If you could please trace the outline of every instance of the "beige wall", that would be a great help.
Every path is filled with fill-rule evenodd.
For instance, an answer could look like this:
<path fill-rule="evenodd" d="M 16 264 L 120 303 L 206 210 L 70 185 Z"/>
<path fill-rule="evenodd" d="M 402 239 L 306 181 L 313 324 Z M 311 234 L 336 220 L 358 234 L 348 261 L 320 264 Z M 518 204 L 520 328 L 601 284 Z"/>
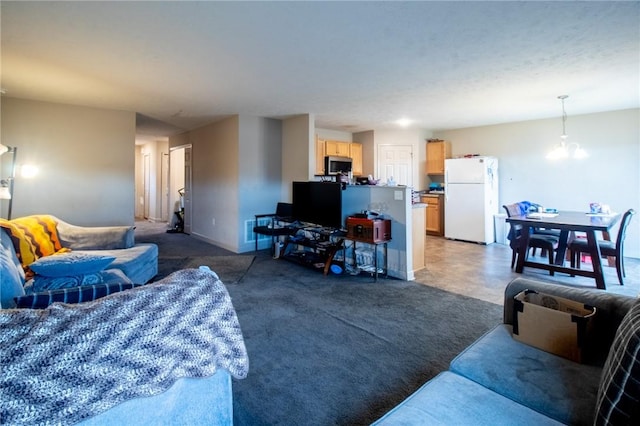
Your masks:
<path fill-rule="evenodd" d="M 18 177 L 15 182 L 15 191 L 13 205 L 13 217 L 42 213 L 53 214 L 68 222 L 79 225 L 101 225 L 134 224 L 134 175 L 135 113 L 65 105 L 2 97 L 2 144 L 18 147 L 18 164 L 32 164 L 38 166 L 40 174 L 28 180 Z M 6 217 L 7 202 L 2 200 L 2 216 Z M 9 156 L 5 154 L 2 158 L 3 164 Z M 3 176 L 8 168 L 2 167 Z"/>
<path fill-rule="evenodd" d="M 581 160 L 550 161 L 544 157 L 559 140 L 559 136 L 562 132 L 561 118 L 529 121 L 440 132 L 436 132 L 433 136 L 452 141 L 452 152 L 454 156 L 474 153 L 499 157 L 500 204 L 504 204 L 527 200 L 539 203 L 546 207 L 567 210 L 586 211 L 589 203 L 594 201 L 609 204 L 614 211 L 623 212 L 630 208 L 640 211 L 640 109 L 625 110 L 584 115 L 569 116 L 566 123 L 568 140 L 578 142 L 589 154 L 588 158 Z M 636 217 L 632 221 L 628 231 L 625 249 L 625 256 L 640 257 L 640 220 Z"/>
<path fill-rule="evenodd" d="M 192 223 L 191 234 L 234 252 L 250 251 L 254 249 L 252 226 L 251 222 L 256 214 L 275 212 L 276 202 L 281 201 L 282 183 L 282 124 L 280 120 L 249 116 L 234 116 L 229 118 L 171 138 L 169 142 L 170 146 L 177 146 L 189 143 L 192 147 Z"/>

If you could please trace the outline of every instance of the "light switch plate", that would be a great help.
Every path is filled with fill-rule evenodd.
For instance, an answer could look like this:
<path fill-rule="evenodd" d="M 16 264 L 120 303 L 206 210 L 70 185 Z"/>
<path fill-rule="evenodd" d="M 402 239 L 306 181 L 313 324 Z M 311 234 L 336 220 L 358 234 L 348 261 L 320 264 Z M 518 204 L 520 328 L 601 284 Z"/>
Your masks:
<path fill-rule="evenodd" d="M 394 191 L 394 200 L 403 200 L 403 191 Z"/>

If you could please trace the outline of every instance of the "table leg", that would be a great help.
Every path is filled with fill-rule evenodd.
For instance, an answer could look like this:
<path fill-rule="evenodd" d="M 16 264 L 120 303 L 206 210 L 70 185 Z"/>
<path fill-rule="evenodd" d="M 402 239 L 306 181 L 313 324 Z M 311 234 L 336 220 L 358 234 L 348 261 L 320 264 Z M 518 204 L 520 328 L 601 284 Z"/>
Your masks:
<path fill-rule="evenodd" d="M 528 246 L 529 240 L 530 230 L 528 226 L 523 226 L 521 232 L 520 242 L 517 249 L 517 261 L 515 271 L 517 273 L 522 273 L 524 268 L 524 264 L 528 253 Z"/>
<path fill-rule="evenodd" d="M 561 230 L 559 238 L 558 247 L 555 259 L 554 260 L 555 265 L 563 266 L 564 264 L 566 253 L 569 235 L 569 231 L 565 230 Z"/>
<path fill-rule="evenodd" d="M 374 276 L 374 281 L 377 282 L 378 276 L 378 253 L 377 255 L 378 244 L 374 244 L 374 271 L 375 269 Z"/>
<path fill-rule="evenodd" d="M 606 288 L 601 257 L 599 247 L 598 247 L 596 238 L 595 231 L 587 231 L 587 239 L 589 251 L 593 268 L 597 288 L 605 290 Z"/>

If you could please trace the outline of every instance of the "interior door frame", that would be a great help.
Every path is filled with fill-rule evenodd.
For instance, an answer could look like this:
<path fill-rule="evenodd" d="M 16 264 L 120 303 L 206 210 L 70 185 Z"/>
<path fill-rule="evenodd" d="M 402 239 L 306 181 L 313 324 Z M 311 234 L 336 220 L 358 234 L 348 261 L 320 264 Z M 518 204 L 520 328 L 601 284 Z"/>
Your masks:
<path fill-rule="evenodd" d="M 168 186 L 170 192 L 177 192 L 177 188 L 172 188 L 171 184 L 173 173 L 182 173 L 184 180 L 184 195 L 183 199 L 184 203 L 184 211 L 183 222 L 184 220 L 183 232 L 187 234 L 191 234 L 192 212 L 192 144 L 185 144 L 169 148 L 169 170 L 168 177 L 169 181 Z M 178 150 L 184 150 L 184 168 L 181 170 L 176 170 L 171 165 L 171 153 Z"/>

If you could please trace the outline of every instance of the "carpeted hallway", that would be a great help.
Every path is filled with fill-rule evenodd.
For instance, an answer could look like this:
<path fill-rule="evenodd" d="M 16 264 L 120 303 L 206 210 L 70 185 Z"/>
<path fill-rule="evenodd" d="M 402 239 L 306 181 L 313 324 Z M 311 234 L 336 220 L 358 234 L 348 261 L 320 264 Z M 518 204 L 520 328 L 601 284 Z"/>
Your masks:
<path fill-rule="evenodd" d="M 150 241 L 159 244 L 161 273 L 168 273 L 191 262 L 208 261 L 225 282 L 239 317 L 250 359 L 250 374 L 245 380 L 234 380 L 234 420 L 236 425 L 279 425 L 302 424 L 327 425 L 365 425 L 374 421 L 447 366 L 455 355 L 502 319 L 502 292 L 506 284 L 517 275 L 510 271 L 510 249 L 497 245 L 483 246 L 428 237 L 427 268 L 419 273 L 416 282 L 382 278 L 376 283 L 368 276 L 326 276 L 285 261 L 273 260 L 267 251 L 237 255 L 184 234 L 166 234 L 166 225 L 141 222 L 137 224 L 136 241 Z M 625 291 L 637 291 L 636 262 L 629 261 Z M 607 271 L 610 288 L 621 289 L 612 276 Z M 535 270 L 531 275 L 545 279 L 551 278 Z M 575 283 L 591 284 L 579 277 Z"/>

